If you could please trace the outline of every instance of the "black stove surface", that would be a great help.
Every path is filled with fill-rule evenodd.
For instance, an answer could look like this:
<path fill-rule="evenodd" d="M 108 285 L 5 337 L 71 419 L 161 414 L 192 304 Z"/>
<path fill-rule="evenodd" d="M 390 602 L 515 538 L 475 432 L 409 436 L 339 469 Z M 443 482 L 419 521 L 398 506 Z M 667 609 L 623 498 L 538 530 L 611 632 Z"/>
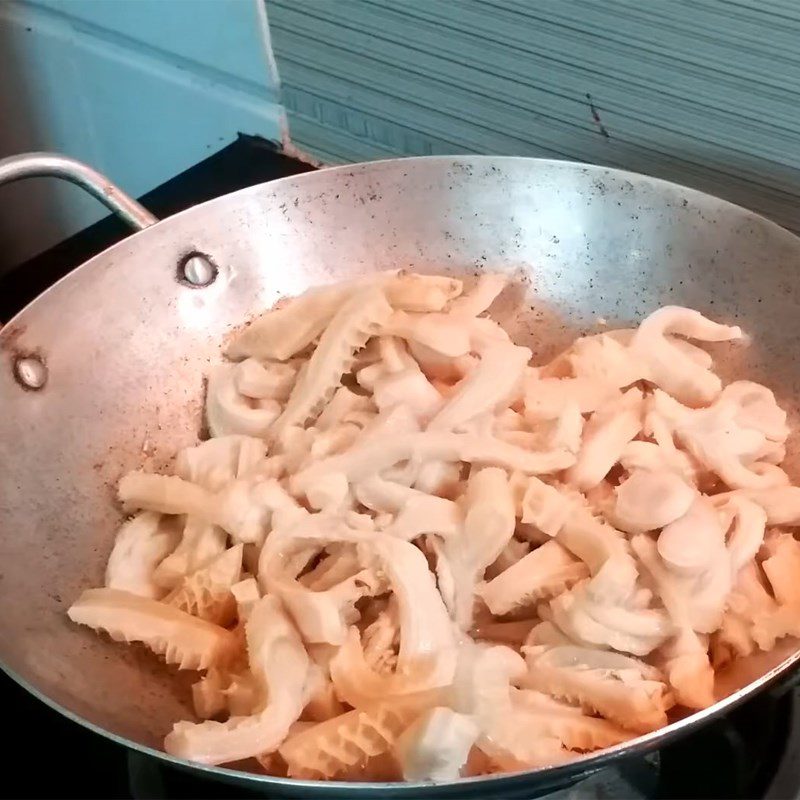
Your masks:
<path fill-rule="evenodd" d="M 696 733 L 653 754 L 624 762 L 618 767 L 607 769 L 554 796 L 576 800 L 593 798 L 800 798 L 799 742 L 790 734 L 800 726 L 800 717 L 795 721 L 795 708 L 800 706 L 793 692 L 765 694 Z M 28 798 L 201 798 L 258 797 L 255 793 L 204 779 L 121 747 L 57 714 L 0 673 L 0 692 L 4 702 L 6 737 L 3 750 L 5 763 L 20 780 L 2 796 Z M 307 165 L 279 154 L 269 142 L 242 136 L 237 142 L 140 199 L 159 218 L 242 187 L 312 169 Z M 123 224 L 111 216 L 0 277 L 0 320 L 7 320 L 60 277 L 129 233 Z M 35 734 L 21 735 L 13 729 L 18 725 Z"/>

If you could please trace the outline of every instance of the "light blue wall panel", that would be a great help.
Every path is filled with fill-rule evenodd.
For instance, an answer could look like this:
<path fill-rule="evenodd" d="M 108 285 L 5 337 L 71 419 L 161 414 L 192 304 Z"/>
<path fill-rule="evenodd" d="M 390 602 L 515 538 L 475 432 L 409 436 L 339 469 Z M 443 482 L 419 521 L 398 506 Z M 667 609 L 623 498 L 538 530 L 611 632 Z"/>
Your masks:
<path fill-rule="evenodd" d="M 293 142 L 329 161 L 446 152 L 513 154 L 578 159 L 650 173 L 704 189 L 758 209 L 788 226 L 800 230 L 800 225 L 800 78 L 800 2 L 741 0 L 300 0 L 267 0 L 272 38 Z"/>
<path fill-rule="evenodd" d="M 67 16 L 74 29 L 109 40 L 114 40 L 130 49 L 149 51 L 193 72 L 224 73 L 224 81 L 237 78 L 248 82 L 250 91 L 277 99 L 277 89 L 269 80 L 268 54 L 263 45 L 263 26 L 266 20 L 258 3 L 250 0 L 32 0 L 35 4 Z"/>
<path fill-rule="evenodd" d="M 220 149 L 242 132 L 279 140 L 283 113 L 277 101 L 277 80 L 270 67 L 261 0 L 41 0 L 0 4 L 0 156 L 33 149 L 57 150 L 93 164 L 133 195 L 141 195 Z M 100 218 L 106 212 L 76 189 L 51 180 L 36 180 L 35 185 L 19 184 L 0 189 L 0 269 L 14 264 Z"/>

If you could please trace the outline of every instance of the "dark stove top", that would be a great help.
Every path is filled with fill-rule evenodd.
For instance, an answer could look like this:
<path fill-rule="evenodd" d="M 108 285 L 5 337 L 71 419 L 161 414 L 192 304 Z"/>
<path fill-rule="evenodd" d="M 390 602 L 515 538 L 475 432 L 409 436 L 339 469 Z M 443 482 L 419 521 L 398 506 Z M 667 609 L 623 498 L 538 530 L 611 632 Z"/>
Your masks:
<path fill-rule="evenodd" d="M 765 694 L 691 736 L 646 757 L 633 759 L 595 774 L 574 787 L 555 793 L 559 800 L 597 798 L 800 798 L 800 702 L 793 691 Z M 89 731 L 54 712 L 0 673 L 0 694 L 4 701 L 6 736 L 3 750 L 4 762 L 20 780 L 3 795 L 25 798 L 245 798 L 259 795 L 203 779 L 130 751 Z M 278 154 L 268 142 L 243 136 L 235 143 L 142 198 L 143 204 L 160 218 L 204 201 L 246 186 L 312 169 L 307 165 Z M 109 217 L 0 278 L 0 320 L 7 320 L 60 277 L 129 233 L 116 219 Z M 21 735 L 11 727 L 17 723 L 35 735 Z"/>

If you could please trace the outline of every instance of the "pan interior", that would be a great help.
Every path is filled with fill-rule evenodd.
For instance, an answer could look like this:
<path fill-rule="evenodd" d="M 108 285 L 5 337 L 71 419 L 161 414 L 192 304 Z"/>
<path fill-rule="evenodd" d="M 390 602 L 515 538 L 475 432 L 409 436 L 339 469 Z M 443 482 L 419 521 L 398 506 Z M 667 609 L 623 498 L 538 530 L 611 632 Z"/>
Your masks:
<path fill-rule="evenodd" d="M 395 268 L 470 276 L 484 269 L 507 271 L 517 279 L 495 316 L 543 361 L 578 334 L 598 330 L 601 317 L 611 325 L 630 325 L 662 304 L 687 304 L 721 321 L 738 323 L 753 337 L 751 346 L 714 348 L 722 377 L 748 377 L 772 386 L 795 426 L 800 378 L 797 315 L 800 299 L 800 240 L 761 217 L 701 193 L 629 173 L 569 163 L 525 159 L 468 157 L 400 160 L 326 170 L 247 189 L 184 212 L 134 236 L 88 262 L 35 301 L 0 332 L 0 657 L 6 668 L 66 711 L 138 745 L 157 747 L 175 719 L 192 716 L 188 683 L 136 648 L 117 645 L 69 623 L 64 611 L 84 588 L 102 584 L 105 563 L 122 514 L 113 501 L 116 482 L 123 472 L 144 466 L 162 469 L 178 448 L 195 443 L 202 426 L 203 377 L 229 331 L 282 296 L 376 270 Z M 740 665 L 719 686 L 723 694 L 735 693 L 748 681 L 761 679 L 798 656 L 791 642 L 780 651 Z M 192 251 L 208 254 L 220 270 L 209 287 L 197 290 L 175 281 L 177 263 Z M 24 391 L 13 379 L 15 357 L 37 353 L 47 365 L 48 380 L 41 392 Z M 788 450 L 800 451 L 796 434 Z M 788 463 L 796 480 L 797 459 Z"/>

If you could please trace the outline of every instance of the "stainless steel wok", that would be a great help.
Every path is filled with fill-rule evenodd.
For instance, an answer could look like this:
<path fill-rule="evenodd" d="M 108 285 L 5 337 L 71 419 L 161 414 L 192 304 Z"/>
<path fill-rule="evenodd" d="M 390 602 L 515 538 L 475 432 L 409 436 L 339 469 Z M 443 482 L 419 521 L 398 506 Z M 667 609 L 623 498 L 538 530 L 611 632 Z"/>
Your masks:
<path fill-rule="evenodd" d="M 64 613 L 83 588 L 100 584 L 120 512 L 113 499 L 119 475 L 145 463 L 162 467 L 177 448 L 195 443 L 201 428 L 203 374 L 220 356 L 220 343 L 230 330 L 283 295 L 358 274 L 395 267 L 459 274 L 489 268 L 514 273 L 520 280 L 498 317 L 541 358 L 604 317 L 612 324 L 629 324 L 663 303 L 687 304 L 722 320 L 736 319 L 755 339 L 750 349 L 719 350 L 724 375 L 744 374 L 769 383 L 794 417 L 800 389 L 800 240 L 764 218 L 716 198 L 659 180 L 595 166 L 543 160 L 493 157 L 419 158 L 344 166 L 285 179 L 235 192 L 159 222 L 91 169 L 67 159 L 39 154 L 0 161 L 0 183 L 29 175 L 56 174 L 84 185 L 141 231 L 84 264 L 29 305 L 0 331 L 0 659 L 5 670 L 50 705 L 94 730 L 165 760 L 159 745 L 174 719 L 191 716 L 188 688 L 145 653 L 110 642 L 70 623 Z M 792 671 L 800 659 L 796 642 L 786 642 L 781 650 L 744 663 L 718 683 L 721 703 L 630 743 L 561 767 L 442 786 L 302 783 L 222 769 L 206 770 L 217 777 L 261 788 L 271 796 L 387 794 L 409 796 L 527 796 L 573 780 L 625 754 L 655 747 L 712 719 Z M 39 733 L 30 746 L 59 746 Z"/>

